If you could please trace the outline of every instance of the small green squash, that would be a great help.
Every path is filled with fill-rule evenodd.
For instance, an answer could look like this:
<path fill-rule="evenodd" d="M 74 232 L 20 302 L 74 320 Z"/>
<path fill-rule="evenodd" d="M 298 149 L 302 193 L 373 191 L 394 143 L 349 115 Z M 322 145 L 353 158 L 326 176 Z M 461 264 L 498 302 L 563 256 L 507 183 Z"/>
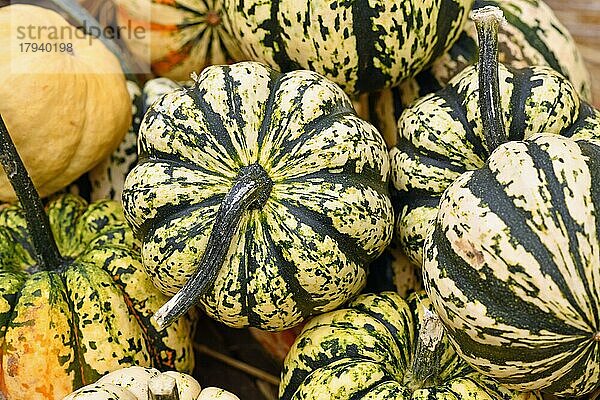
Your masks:
<path fill-rule="evenodd" d="M 457 38 L 465 22 L 473 0 L 361 0 L 351 1 L 331 0 L 300 2 L 296 0 L 224 0 L 226 22 L 248 58 L 266 63 L 283 71 L 306 69 L 316 71 L 338 84 L 349 94 L 369 92 L 397 85 L 403 80 L 413 76 L 446 51 Z"/>
<path fill-rule="evenodd" d="M 159 331 L 151 321 L 152 314 L 166 299 L 152 284 L 142 267 L 138 244 L 126 223 L 120 205 L 116 202 L 107 200 L 88 204 L 78 196 L 64 195 L 52 199 L 47 206 L 47 215 L 0 116 L 0 161 L 11 180 L 22 207 L 6 205 L 0 211 L 0 339 L 0 397 L 15 400 L 54 400 L 62 397 L 83 385 L 93 382 L 106 373 L 124 366 L 137 365 L 192 371 L 194 361 L 191 343 L 192 325 L 186 316 L 164 331 Z"/>
<path fill-rule="evenodd" d="M 537 392 L 522 393 L 509 390 L 473 370 L 460 359 L 449 343 L 442 326 L 424 292 L 413 293 L 406 302 L 397 294 L 389 291 L 379 294 L 366 294 L 360 296 L 345 308 L 318 316 L 309 321 L 301 334 L 296 340 L 284 363 L 279 394 L 280 400 L 332 400 L 370 399 L 377 400 L 477 400 L 481 399 L 498 400 L 542 400 Z"/>
<path fill-rule="evenodd" d="M 298 71 L 282 74 L 254 61 L 226 66 L 209 66 L 197 77 L 194 86 L 171 92 L 154 103 L 146 114 L 139 135 L 139 163 L 127 177 L 123 197 L 126 218 L 141 241 L 143 263 L 156 286 L 166 294 L 175 295 L 155 316 L 162 327 L 198 301 L 210 316 L 234 327 L 253 326 L 269 330 L 280 330 L 293 326 L 308 316 L 336 308 L 358 293 L 366 283 L 366 266 L 378 256 L 390 242 L 393 228 L 393 213 L 388 193 L 389 160 L 384 142 L 373 126 L 357 117 L 348 98 L 338 86 L 314 72 Z"/>
<path fill-rule="evenodd" d="M 502 9 L 506 19 L 499 29 L 499 58 L 500 62 L 513 68 L 522 68 L 535 65 L 549 66 L 567 78 L 572 84 L 584 101 L 591 101 L 591 90 L 590 77 L 582 57 L 572 37 L 566 28 L 558 19 L 550 8 L 541 0 L 474 0 L 473 11 L 488 5 L 495 5 Z M 397 122 L 403 110 L 418 98 L 441 89 L 462 70 L 477 62 L 477 32 L 474 22 L 469 18 L 457 42 L 429 68 L 395 88 L 370 95 L 371 120 L 384 135 L 387 145 L 392 147 L 396 144 Z"/>
<path fill-rule="evenodd" d="M 156 369 L 133 366 L 114 371 L 104 376 L 94 383 L 81 388 L 67 396 L 62 400 L 240 400 L 237 396 L 222 389 L 211 387 L 201 390 L 200 384 L 190 375 L 173 371 L 161 372 Z"/>
<path fill-rule="evenodd" d="M 527 140 L 509 141 L 504 134 L 504 116 L 498 102 L 498 78 L 491 73 L 496 66 L 490 58 L 494 44 L 491 39 L 501 16 L 501 10 L 490 8 L 477 15 L 483 37 L 481 45 L 484 50 L 480 84 L 489 83 L 492 96 L 481 93 L 482 122 L 491 154 L 483 167 L 461 174 L 444 192 L 434 226 L 426 240 L 423 273 L 427 291 L 440 317 L 448 329 L 448 335 L 461 357 L 482 373 L 513 389 L 541 391 L 561 396 L 584 396 L 600 388 L 600 189 L 600 125 L 594 131 L 576 130 L 563 131 L 566 137 L 549 133 L 534 135 L 526 131 Z M 532 128 L 543 132 L 542 128 L 569 122 L 568 115 L 575 116 L 572 104 L 565 103 L 572 113 L 556 113 Z M 544 103 L 550 103 L 554 111 L 564 97 L 544 95 Z"/>
<path fill-rule="evenodd" d="M 522 140 L 540 132 L 552 133 L 568 137 L 595 138 L 600 136 L 600 113 L 581 100 L 572 84 L 551 68 L 538 66 L 517 69 L 503 66 L 497 67 L 497 38 L 488 38 L 490 49 L 486 63 L 491 68 L 485 75 L 486 89 L 479 91 L 478 67 L 472 66 L 465 69 L 439 92 L 425 96 L 403 112 L 398 122 L 398 140 L 396 146 L 390 150 L 392 169 L 392 182 L 395 189 L 397 215 L 396 232 L 403 249 L 414 263 L 422 264 L 424 240 L 435 219 L 440 198 L 445 189 L 464 172 L 483 167 L 491 152 L 482 123 L 479 101 L 480 95 L 490 96 L 492 92 L 489 86 L 493 76 L 499 76 L 499 96 L 495 100 L 500 107 L 501 118 L 506 122 L 503 132 L 497 133 L 511 140 Z"/>

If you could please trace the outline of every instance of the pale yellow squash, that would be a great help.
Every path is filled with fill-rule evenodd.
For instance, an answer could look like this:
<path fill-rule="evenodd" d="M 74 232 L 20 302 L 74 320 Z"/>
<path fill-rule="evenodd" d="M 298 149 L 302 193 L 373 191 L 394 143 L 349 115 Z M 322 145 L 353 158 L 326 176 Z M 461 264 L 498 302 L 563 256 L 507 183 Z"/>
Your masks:
<path fill-rule="evenodd" d="M 29 172 L 40 194 L 46 196 L 63 188 L 111 154 L 121 142 L 131 122 L 131 107 L 125 79 L 117 59 L 100 41 L 78 31 L 57 13 L 37 6 L 17 4 L 0 9 L 0 111 Z M 15 199 L 15 195 L 4 173 L 0 171 L 0 201 L 11 201 Z"/>

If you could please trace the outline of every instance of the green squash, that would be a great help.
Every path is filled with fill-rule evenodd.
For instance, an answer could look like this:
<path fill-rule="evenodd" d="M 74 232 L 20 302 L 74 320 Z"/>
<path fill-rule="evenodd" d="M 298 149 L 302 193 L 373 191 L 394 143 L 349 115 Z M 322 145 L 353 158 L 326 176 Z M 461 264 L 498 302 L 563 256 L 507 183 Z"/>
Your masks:
<path fill-rule="evenodd" d="M 392 399 L 405 400 L 477 400 L 481 399 L 498 400 L 542 400 L 537 392 L 522 393 L 509 390 L 473 370 L 460 359 L 449 343 L 426 295 L 422 292 L 413 293 L 406 302 L 397 293 L 385 292 L 380 294 L 370 294 L 362 295 L 342 309 L 318 316 L 309 321 L 289 352 L 284 363 L 279 394 L 280 400 L 331 400 L 369 399 L 386 400 Z"/>
<path fill-rule="evenodd" d="M 366 266 L 379 255 L 390 242 L 393 228 L 393 213 L 388 195 L 389 160 L 384 142 L 373 126 L 357 117 L 348 98 L 340 88 L 314 72 L 298 71 L 281 74 L 254 61 L 225 66 L 212 66 L 203 70 L 192 88 L 183 88 L 169 93 L 152 104 L 143 121 L 139 138 L 139 163 L 127 177 L 123 197 L 126 218 L 141 241 L 143 263 L 155 285 L 166 294 L 175 295 L 155 316 L 161 327 L 198 301 L 209 315 L 230 326 L 253 326 L 269 330 L 280 330 L 295 325 L 308 316 L 338 307 L 361 290 L 366 280 Z"/>
<path fill-rule="evenodd" d="M 398 143 L 390 151 L 392 170 L 392 183 L 397 193 L 397 211 L 396 233 L 404 251 L 414 263 L 422 264 L 424 240 L 435 219 L 440 198 L 445 189 L 464 172 L 483 167 L 490 153 L 490 147 L 486 142 L 479 107 L 479 84 L 477 67 L 471 66 L 462 71 L 442 91 L 425 96 L 403 112 L 398 122 Z M 545 132 L 570 137 L 599 137 L 600 113 L 580 99 L 572 84 L 551 68 L 538 66 L 515 69 L 501 64 L 499 70 L 500 113 L 506 122 L 504 135 L 510 140 L 522 140 L 540 132 Z M 489 55 L 497 62 L 497 50 Z"/>
<path fill-rule="evenodd" d="M 446 51 L 458 37 L 474 0 L 400 0 L 346 1 L 336 0 L 300 2 L 296 0 L 224 0 L 225 18 L 230 31 L 236 38 L 249 59 L 264 62 L 283 71 L 306 69 L 316 71 L 338 84 L 349 94 L 379 90 L 399 84 L 402 80 L 413 76 Z"/>
<path fill-rule="evenodd" d="M 478 15 L 484 51 L 480 84 L 489 83 L 492 95 L 481 92 L 482 121 L 491 154 L 484 165 L 459 176 L 444 192 L 434 226 L 426 240 L 423 273 L 427 291 L 458 353 L 477 370 L 513 389 L 536 390 L 561 396 L 584 396 L 600 388 L 600 216 L 600 124 L 591 131 L 580 129 L 561 131 L 566 137 L 549 133 L 533 135 L 526 130 L 527 140 L 508 141 L 515 136 L 502 137 L 505 132 L 503 114 L 499 108 L 497 76 L 493 76 L 493 32 L 497 27 L 499 17 L 494 10 Z M 554 125 L 569 124 L 569 117 L 578 117 L 571 102 L 562 105 L 571 108 L 571 113 L 563 113 L 555 106 L 566 100 L 558 94 L 542 96 L 555 112 L 550 119 L 546 113 L 539 115 L 551 120 L 530 126 L 541 131 Z"/>
<path fill-rule="evenodd" d="M 522 68 L 535 65 L 549 66 L 567 78 L 585 101 L 591 101 L 591 88 L 590 77 L 582 57 L 573 39 L 567 29 L 561 23 L 550 8 L 541 0 L 474 0 L 473 11 L 488 5 L 496 5 L 502 9 L 506 19 L 499 29 L 499 58 L 500 62 L 513 68 Z M 407 80 L 396 88 L 374 93 L 370 96 L 371 120 L 384 136 L 389 147 L 393 147 L 396 143 L 398 119 L 403 110 L 418 98 L 441 89 L 462 70 L 477 62 L 477 32 L 474 22 L 469 19 L 455 44 L 443 55 L 434 62 L 430 68 L 420 73 L 413 79 Z"/>
<path fill-rule="evenodd" d="M 64 396 L 80 386 L 93 382 L 106 373 L 124 366 L 137 365 L 192 371 L 194 361 L 191 341 L 192 325 L 187 317 L 161 332 L 151 322 L 151 315 L 166 299 L 152 284 L 142 267 L 139 246 L 125 221 L 120 205 L 113 201 L 101 201 L 89 204 L 75 195 L 62 195 L 49 201 L 46 212 L 18 156 L 3 121 L 0 117 L 0 160 L 10 178 L 23 208 L 6 204 L 0 211 L 0 372 L 0 397 L 15 400 L 53 400 Z"/>

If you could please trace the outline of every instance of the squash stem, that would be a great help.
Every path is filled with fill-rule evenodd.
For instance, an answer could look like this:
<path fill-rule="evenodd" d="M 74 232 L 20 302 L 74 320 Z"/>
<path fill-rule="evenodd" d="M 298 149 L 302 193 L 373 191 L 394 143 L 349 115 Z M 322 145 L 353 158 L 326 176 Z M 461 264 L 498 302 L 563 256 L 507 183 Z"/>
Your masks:
<path fill-rule="evenodd" d="M 475 23 L 478 35 L 479 47 L 478 75 L 479 79 L 479 104 L 480 108 L 485 140 L 490 153 L 501 144 L 508 140 L 504 126 L 499 90 L 498 63 L 498 29 L 504 19 L 502 10 L 495 6 L 486 6 L 472 12 L 470 17 Z"/>
<path fill-rule="evenodd" d="M 441 343 L 444 331 L 443 325 L 437 314 L 425 307 L 422 314 L 422 319 L 419 324 L 419 331 L 414 356 L 411 367 L 405 378 L 406 385 L 413 391 L 423 388 L 434 386 L 438 384 L 440 368 L 440 362 L 443 350 Z"/>
<path fill-rule="evenodd" d="M 165 374 L 159 374 L 149 380 L 148 385 L 148 400 L 180 400 L 176 380 L 172 377 Z"/>
<path fill-rule="evenodd" d="M 39 195 L 19 155 L 1 115 L 0 116 L 0 162 L 19 200 L 24 211 L 28 229 L 31 237 L 33 246 L 38 259 L 39 268 L 43 270 L 55 270 L 62 264 L 62 259 L 50 228 L 49 220 Z"/>
<path fill-rule="evenodd" d="M 233 186 L 225 196 L 217 213 L 213 227 L 204 253 L 195 272 L 179 291 L 153 315 L 159 329 L 163 329 L 191 308 L 214 282 L 224 262 L 233 238 L 244 212 L 252 208 L 261 208 L 266 202 L 270 194 L 273 184 L 266 171 L 257 163 L 242 168 Z"/>

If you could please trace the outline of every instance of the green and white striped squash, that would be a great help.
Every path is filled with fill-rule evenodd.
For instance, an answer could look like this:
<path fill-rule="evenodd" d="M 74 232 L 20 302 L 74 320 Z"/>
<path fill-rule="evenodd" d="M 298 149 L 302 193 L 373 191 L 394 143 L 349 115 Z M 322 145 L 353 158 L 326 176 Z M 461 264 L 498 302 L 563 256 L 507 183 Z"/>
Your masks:
<path fill-rule="evenodd" d="M 483 167 L 490 153 L 484 134 L 479 103 L 478 67 L 472 66 L 462 71 L 442 91 L 425 96 L 403 112 L 398 122 L 398 143 L 390 151 L 392 170 L 392 184 L 397 192 L 395 197 L 397 210 L 396 233 L 404 251 L 414 263 L 422 264 L 424 240 L 435 219 L 440 198 L 445 189 L 464 172 Z M 516 69 L 499 65 L 500 114 L 506 123 L 505 132 L 508 140 L 522 140 L 540 132 L 545 132 L 565 136 L 587 137 L 591 138 L 600 136 L 600 113 L 582 100 L 571 83 L 551 68 L 539 66 Z M 494 59 L 497 65 L 496 52 L 488 56 Z"/>
<path fill-rule="evenodd" d="M 598 215 L 600 204 L 600 122 L 587 128 L 575 127 L 568 131 L 531 134 L 523 141 L 523 129 L 534 128 L 543 133 L 554 125 L 570 126 L 572 118 L 579 118 L 568 98 L 543 94 L 546 107 L 540 109 L 537 121 L 516 127 L 502 112 L 497 70 L 494 58 L 494 33 L 503 14 L 499 8 L 488 8 L 475 15 L 481 39 L 480 85 L 485 88 L 478 94 L 486 146 L 491 153 L 485 165 L 460 175 L 444 192 L 434 225 L 425 241 L 423 273 L 426 289 L 458 353 L 478 371 L 514 389 L 537 390 L 561 396 L 582 396 L 600 388 L 600 219 Z M 524 116 L 523 112 L 513 111 L 513 121 Z M 562 107 L 573 109 L 569 114 L 561 112 Z M 510 129 L 503 127 L 505 117 Z M 515 133 L 522 137 L 515 141 Z"/>
<path fill-rule="evenodd" d="M 95 381 L 104 374 L 124 366 L 139 365 L 191 371 L 195 362 L 191 341 L 192 325 L 187 316 L 165 330 L 159 331 L 151 321 L 152 314 L 166 299 L 152 284 L 142 267 L 139 246 L 125 221 L 120 204 L 107 200 L 88 204 L 79 197 L 68 194 L 50 200 L 45 211 L 32 183 L 26 172 L 3 122 L 0 117 L 0 162 L 10 178 L 22 206 L 5 205 L 0 212 L 0 397 L 15 400 L 53 400 L 64 396 L 81 386 Z"/>
<path fill-rule="evenodd" d="M 117 8 L 117 26 L 127 29 L 120 36 L 132 53 L 140 62 L 149 63 L 154 74 L 180 81 L 188 80 L 191 73 L 196 72 L 209 65 L 240 61 L 244 59 L 238 44 L 223 24 L 223 11 L 222 0 L 116 0 Z"/>
<path fill-rule="evenodd" d="M 295 0 L 223 0 L 227 23 L 248 58 L 266 63 L 283 71 L 306 69 L 316 71 L 338 84 L 349 94 L 369 92 L 397 85 L 404 79 L 415 75 L 447 50 L 457 38 L 465 22 L 473 0 L 396 0 L 346 1 L 336 0 L 299 2 Z"/>
<path fill-rule="evenodd" d="M 62 400 L 240 400 L 237 396 L 222 389 L 210 387 L 201 390 L 200 383 L 190 375 L 173 371 L 160 372 L 158 369 L 133 366 L 114 371 L 104 376 L 94 383 L 81 388 L 67 396 Z"/>
<path fill-rule="evenodd" d="M 269 330 L 280 330 L 295 325 L 307 316 L 333 309 L 357 294 L 365 284 L 367 265 L 380 254 L 390 242 L 393 229 L 393 213 L 388 195 L 389 160 L 384 142 L 374 127 L 356 116 L 349 99 L 338 86 L 314 72 L 298 71 L 281 74 L 259 63 L 245 62 L 227 66 L 212 66 L 202 71 L 192 88 L 173 91 L 155 102 L 145 115 L 139 137 L 139 163 L 127 177 L 123 197 L 126 218 L 141 241 L 143 263 L 156 286 L 166 294 L 175 295 L 155 316 L 161 327 L 199 300 L 202 307 L 213 318 L 234 327 L 253 326 Z"/>
<path fill-rule="evenodd" d="M 289 352 L 284 364 L 279 392 L 279 400 L 331 400 L 369 399 L 376 400 L 440 400 L 444 399 L 469 400 L 541 400 L 541 396 L 535 392 L 522 393 L 509 390 L 473 370 L 459 357 L 450 344 L 424 292 L 413 293 L 405 302 L 397 293 L 386 292 L 379 294 L 366 294 L 360 296 L 345 308 L 318 316 L 309 321 Z"/>
<path fill-rule="evenodd" d="M 524 68 L 528 66 L 539 65 L 549 66 L 567 78 L 585 101 L 591 101 L 591 89 L 590 76 L 583 59 L 572 37 L 565 26 L 558 19 L 550 8 L 541 0 L 474 0 L 473 11 L 488 5 L 494 5 L 502 8 L 506 20 L 499 28 L 499 58 L 500 62 L 513 68 Z M 434 62 L 431 67 L 393 89 L 383 91 L 370 95 L 371 109 L 371 119 L 385 137 L 387 145 L 393 148 L 397 139 L 397 122 L 403 110 L 418 98 L 437 91 L 446 86 L 460 71 L 477 62 L 477 32 L 474 22 L 469 18 L 457 42 L 443 55 Z"/>
<path fill-rule="evenodd" d="M 563 396 L 582 396 L 600 388 L 600 242 L 599 238 L 600 178 L 600 141 L 541 134 L 524 141 L 510 142 L 497 147 L 483 168 L 463 174 L 445 191 L 433 231 L 426 241 L 423 271 L 427 289 L 458 353 L 476 369 L 511 388 L 522 390 L 539 390 Z"/>

